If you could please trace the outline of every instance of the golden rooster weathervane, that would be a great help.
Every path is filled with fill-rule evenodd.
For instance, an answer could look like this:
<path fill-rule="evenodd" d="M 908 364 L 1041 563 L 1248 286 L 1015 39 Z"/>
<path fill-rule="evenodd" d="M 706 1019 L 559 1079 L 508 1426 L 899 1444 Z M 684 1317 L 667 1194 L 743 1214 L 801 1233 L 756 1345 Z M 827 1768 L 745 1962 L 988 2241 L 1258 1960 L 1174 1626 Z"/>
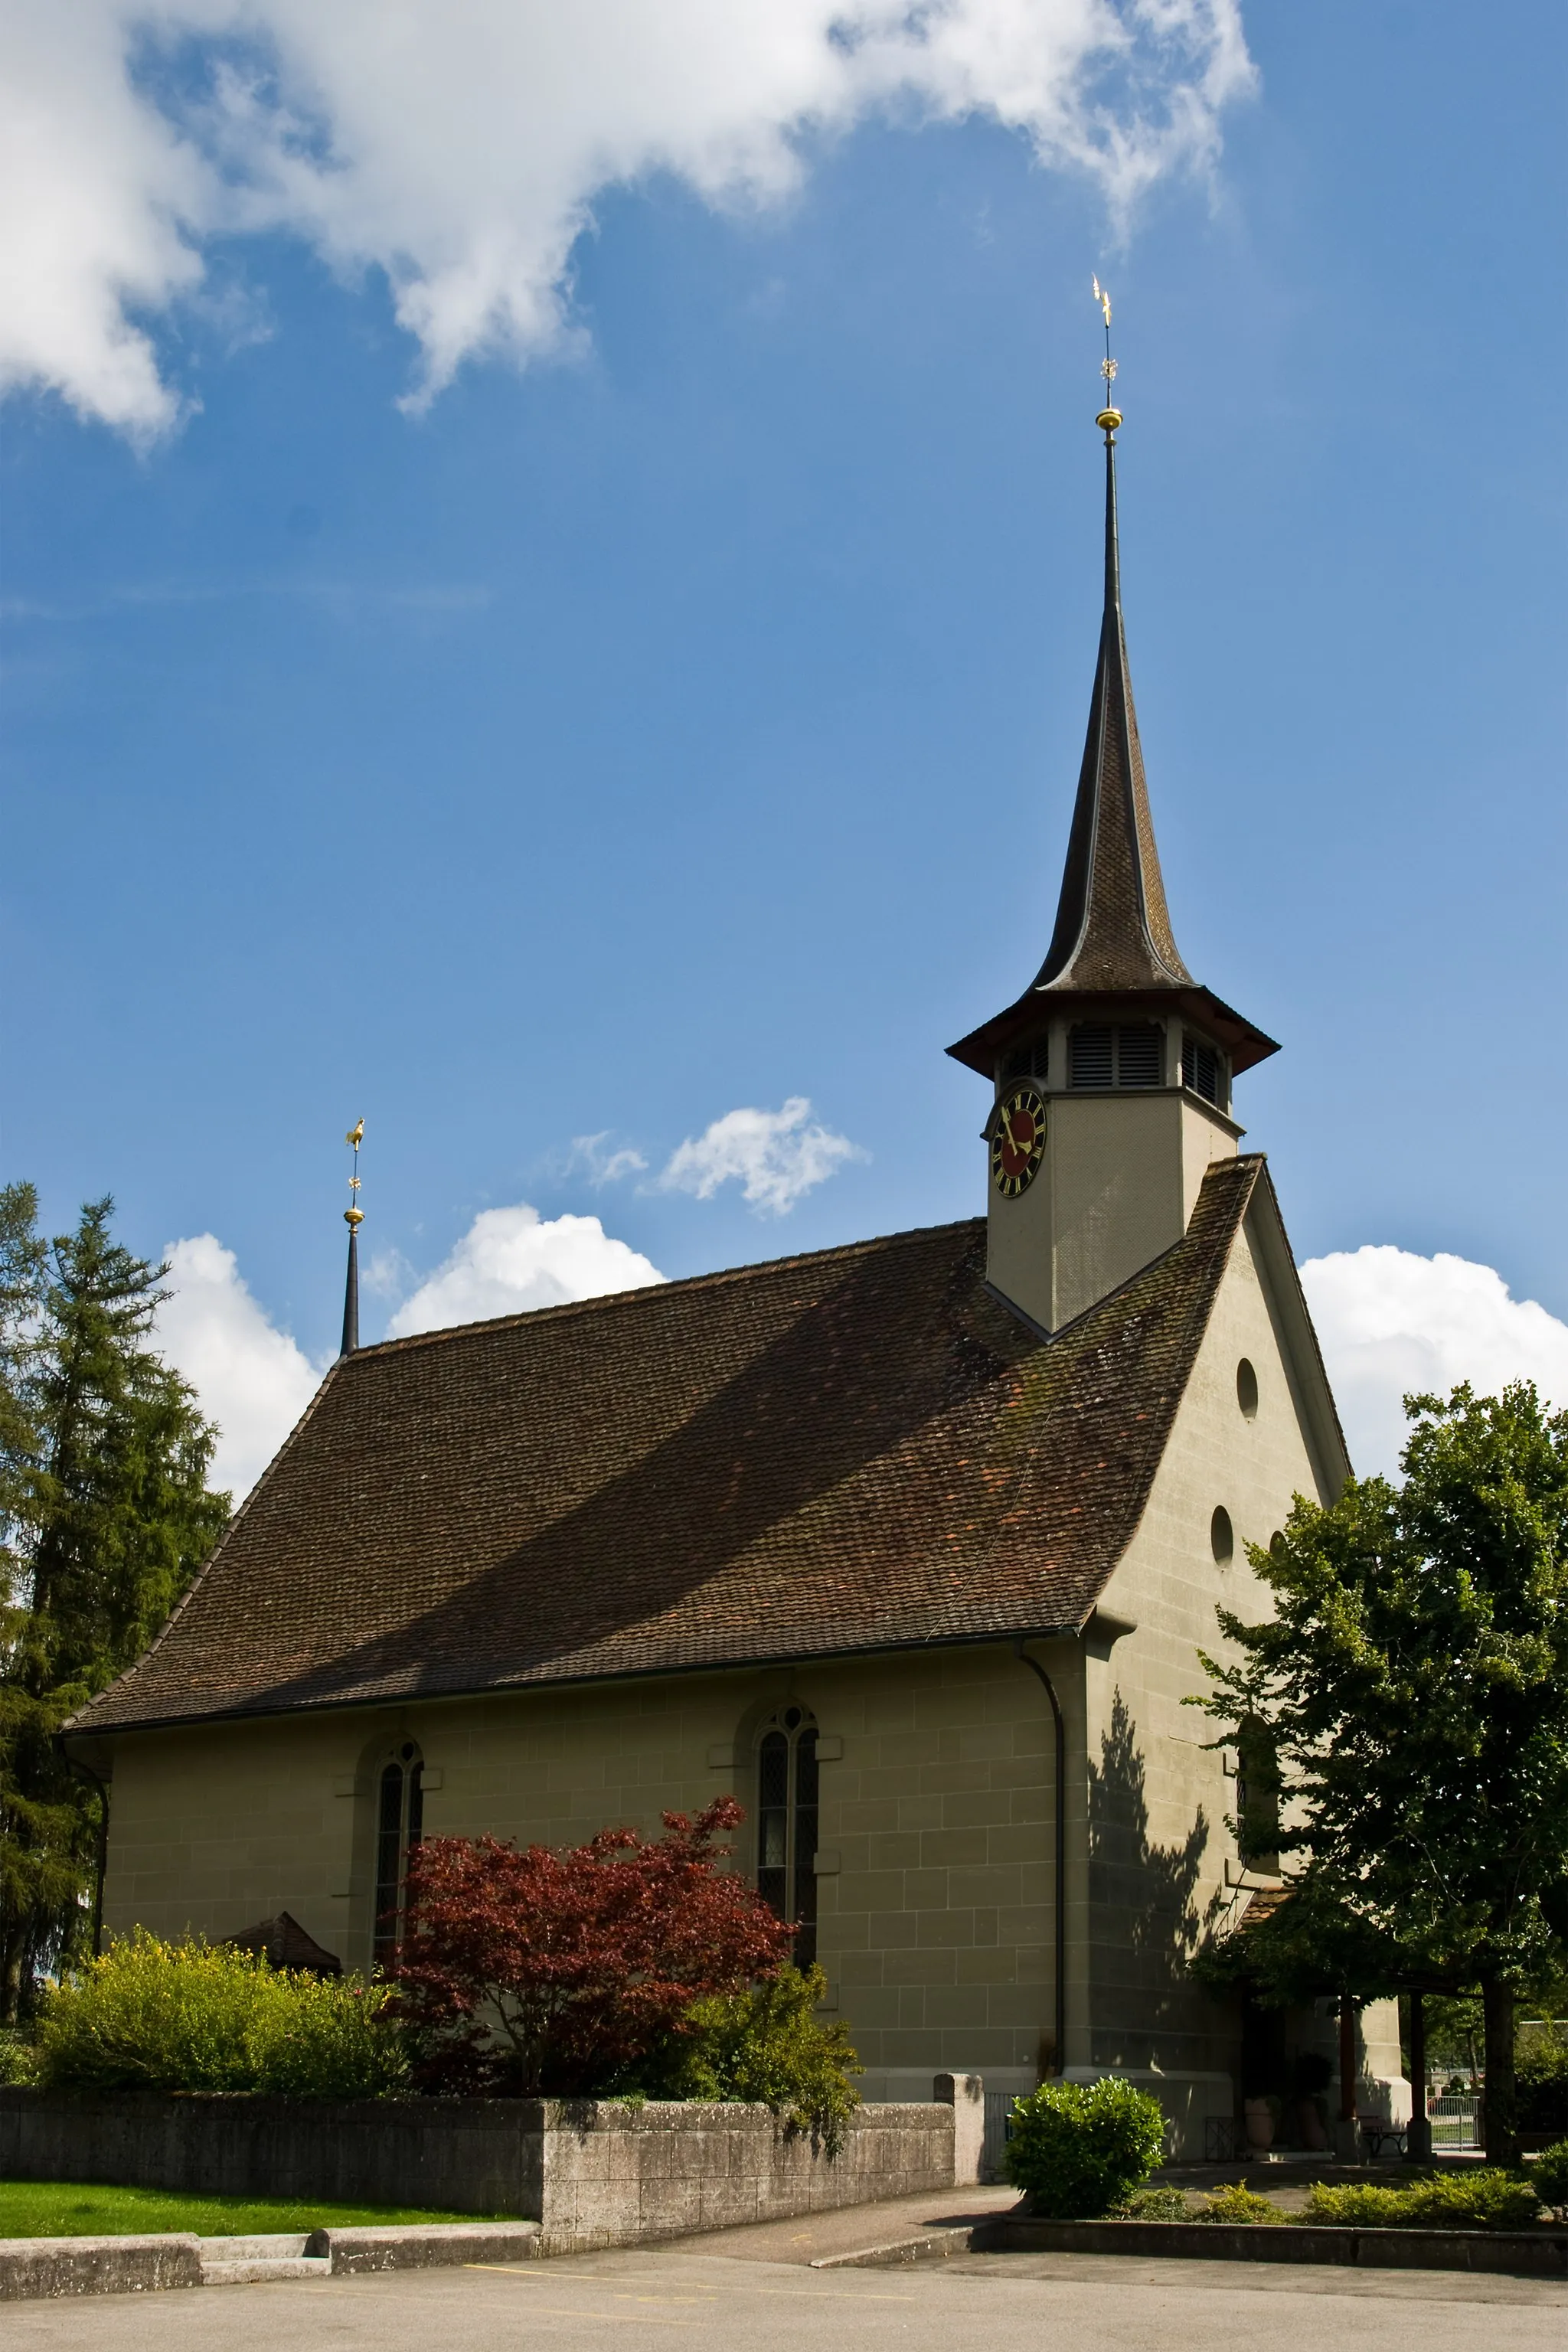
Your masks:
<path fill-rule="evenodd" d="M 1105 328 L 1106 349 L 1100 370 L 1106 387 L 1106 405 L 1097 416 L 1096 422 L 1110 442 L 1123 421 L 1121 413 L 1112 403 L 1111 389 L 1118 373 L 1118 364 L 1110 352 L 1111 301 L 1109 290 L 1102 288 L 1096 275 L 1091 278 L 1094 299 L 1101 312 Z"/>

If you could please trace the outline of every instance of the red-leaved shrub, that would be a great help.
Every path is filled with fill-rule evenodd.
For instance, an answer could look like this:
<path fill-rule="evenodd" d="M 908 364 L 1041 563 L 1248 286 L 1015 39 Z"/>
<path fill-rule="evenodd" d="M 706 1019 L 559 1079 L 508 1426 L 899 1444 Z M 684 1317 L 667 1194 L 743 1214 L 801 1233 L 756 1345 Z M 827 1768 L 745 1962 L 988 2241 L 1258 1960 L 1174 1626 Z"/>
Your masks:
<path fill-rule="evenodd" d="M 602 1831 L 585 1845 L 561 1851 L 483 1839 L 429 1839 L 410 1857 L 407 1936 L 395 1969 L 402 2019 L 414 2030 L 417 2080 L 432 2090 L 572 2096 L 606 2089 L 675 2033 L 692 2001 L 772 1976 L 788 1958 L 791 1936 L 760 1895 L 739 1877 L 719 1867 L 731 1850 L 714 1840 L 745 1818 L 735 1800 L 721 1797 L 696 1818 L 665 1812 L 665 1836 L 647 1843 L 628 1829 Z"/>

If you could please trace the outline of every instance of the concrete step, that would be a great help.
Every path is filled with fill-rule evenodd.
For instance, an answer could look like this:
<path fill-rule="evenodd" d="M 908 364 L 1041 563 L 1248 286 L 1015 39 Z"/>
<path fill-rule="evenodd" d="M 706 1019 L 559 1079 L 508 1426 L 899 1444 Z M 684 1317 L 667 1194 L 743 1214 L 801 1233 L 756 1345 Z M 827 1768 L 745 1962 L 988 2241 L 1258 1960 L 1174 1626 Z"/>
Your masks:
<path fill-rule="evenodd" d="M 208 2286 L 253 2284 L 283 2279 L 330 2278 L 332 2268 L 329 2258 L 299 2256 L 295 2257 L 256 2257 L 227 2260 L 202 2258 L 202 2284 Z"/>
<path fill-rule="evenodd" d="M 329 2277 L 332 2269 L 330 2256 L 306 2254 L 310 2240 L 303 2234 L 270 2233 L 263 2235 L 201 2238 L 197 2242 L 204 2285 L 247 2284 L 273 2280 Z"/>

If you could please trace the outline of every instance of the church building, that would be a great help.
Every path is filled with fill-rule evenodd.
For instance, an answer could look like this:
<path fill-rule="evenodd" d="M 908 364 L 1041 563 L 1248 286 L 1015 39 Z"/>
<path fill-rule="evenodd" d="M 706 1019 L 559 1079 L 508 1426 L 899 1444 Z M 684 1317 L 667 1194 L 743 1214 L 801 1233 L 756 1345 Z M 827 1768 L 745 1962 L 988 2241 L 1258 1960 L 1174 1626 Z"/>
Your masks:
<path fill-rule="evenodd" d="M 285 1912 L 346 1967 L 367 1970 L 395 1939 L 405 1857 L 420 1836 L 479 1834 L 559 1845 L 734 1792 L 748 1814 L 735 1855 L 817 1959 L 866 2067 L 866 2096 L 929 2098 L 935 2070 L 979 2071 L 995 2093 L 1115 2070 L 1158 2092 L 1182 2153 L 1199 2158 L 1241 2109 L 1242 2020 L 1186 1974 L 1195 1944 L 1279 1885 L 1268 1826 L 1194 1708 L 1219 1604 L 1252 1615 L 1268 1604 L 1246 1553 L 1281 1528 L 1294 1496 L 1335 1498 L 1350 1465 L 1265 1159 L 1242 1149 L 1232 1088 L 1277 1045 L 1189 972 L 1176 945 L 1160 870 L 1129 675 L 1118 563 L 1115 408 L 1105 409 L 1104 610 L 1087 735 L 1054 929 L 1038 972 L 1016 1000 L 948 1049 L 986 1091 L 974 1218 L 465 1327 L 346 1349 L 148 1655 L 72 1720 L 68 1747 L 110 1785 L 105 1927 L 221 1938 Z"/>

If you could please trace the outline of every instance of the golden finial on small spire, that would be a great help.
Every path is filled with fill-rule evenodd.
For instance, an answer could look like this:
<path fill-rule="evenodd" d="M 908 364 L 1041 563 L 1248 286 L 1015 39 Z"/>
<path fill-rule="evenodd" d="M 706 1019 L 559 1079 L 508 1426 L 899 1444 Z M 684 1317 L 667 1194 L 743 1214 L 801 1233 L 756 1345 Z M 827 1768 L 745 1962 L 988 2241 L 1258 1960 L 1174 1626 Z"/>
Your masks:
<path fill-rule="evenodd" d="M 1096 275 L 1091 278 L 1094 298 L 1101 311 L 1105 329 L 1106 352 L 1100 370 L 1106 383 L 1107 404 L 1097 416 L 1096 422 L 1110 442 L 1123 421 L 1121 412 L 1110 403 L 1110 392 L 1118 372 L 1117 362 L 1110 353 L 1110 336 L 1111 319 L 1111 303 L 1109 290 L 1102 288 Z"/>
<path fill-rule="evenodd" d="M 353 1129 L 345 1134 L 345 1141 L 353 1150 L 353 1171 L 348 1181 L 353 1197 L 350 1208 L 344 1212 L 344 1218 L 353 1230 L 363 1219 L 363 1213 L 358 1204 L 357 1196 L 361 1183 L 358 1174 L 358 1158 L 364 1129 L 364 1121 L 362 1116 Z"/>

